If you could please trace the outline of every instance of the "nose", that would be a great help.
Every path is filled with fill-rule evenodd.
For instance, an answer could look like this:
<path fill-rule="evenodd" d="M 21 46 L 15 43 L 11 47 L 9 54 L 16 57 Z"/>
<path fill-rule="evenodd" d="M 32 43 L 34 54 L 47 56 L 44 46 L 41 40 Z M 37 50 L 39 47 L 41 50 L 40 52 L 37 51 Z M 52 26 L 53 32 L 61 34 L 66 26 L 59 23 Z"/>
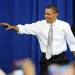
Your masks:
<path fill-rule="evenodd" d="M 46 15 L 45 13 L 45 17 L 48 17 L 47 13 Z"/>

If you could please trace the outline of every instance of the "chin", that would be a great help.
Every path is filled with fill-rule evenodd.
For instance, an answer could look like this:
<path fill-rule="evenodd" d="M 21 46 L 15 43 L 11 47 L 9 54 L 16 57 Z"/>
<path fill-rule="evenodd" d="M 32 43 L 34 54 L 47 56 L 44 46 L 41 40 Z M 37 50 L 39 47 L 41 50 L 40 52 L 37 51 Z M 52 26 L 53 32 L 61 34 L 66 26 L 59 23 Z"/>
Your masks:
<path fill-rule="evenodd" d="M 47 23 L 52 23 L 48 20 L 46 20 Z"/>

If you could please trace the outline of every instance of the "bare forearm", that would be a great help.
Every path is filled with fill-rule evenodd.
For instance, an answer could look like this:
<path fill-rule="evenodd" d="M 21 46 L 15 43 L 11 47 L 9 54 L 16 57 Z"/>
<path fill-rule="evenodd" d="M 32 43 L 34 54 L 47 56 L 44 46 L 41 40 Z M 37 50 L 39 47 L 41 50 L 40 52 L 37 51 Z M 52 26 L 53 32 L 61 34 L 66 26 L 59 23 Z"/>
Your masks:
<path fill-rule="evenodd" d="M 11 26 L 11 29 L 16 30 L 18 33 L 19 29 L 17 26 L 16 26 Z"/>
<path fill-rule="evenodd" d="M 75 58 L 75 51 L 72 52 L 73 54 Z"/>
<path fill-rule="evenodd" d="M 18 33 L 19 29 L 17 26 L 14 26 L 7 23 L 0 23 L 0 26 L 6 26 L 6 30 L 8 30 L 12 29 L 17 31 Z"/>

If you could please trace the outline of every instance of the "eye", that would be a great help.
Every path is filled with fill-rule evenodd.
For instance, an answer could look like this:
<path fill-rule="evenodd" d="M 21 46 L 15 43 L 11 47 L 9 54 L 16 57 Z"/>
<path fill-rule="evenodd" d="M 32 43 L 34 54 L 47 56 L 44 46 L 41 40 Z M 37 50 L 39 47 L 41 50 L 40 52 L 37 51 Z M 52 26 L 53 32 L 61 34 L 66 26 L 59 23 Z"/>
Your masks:
<path fill-rule="evenodd" d="M 45 15 L 51 15 L 49 13 L 45 13 Z"/>

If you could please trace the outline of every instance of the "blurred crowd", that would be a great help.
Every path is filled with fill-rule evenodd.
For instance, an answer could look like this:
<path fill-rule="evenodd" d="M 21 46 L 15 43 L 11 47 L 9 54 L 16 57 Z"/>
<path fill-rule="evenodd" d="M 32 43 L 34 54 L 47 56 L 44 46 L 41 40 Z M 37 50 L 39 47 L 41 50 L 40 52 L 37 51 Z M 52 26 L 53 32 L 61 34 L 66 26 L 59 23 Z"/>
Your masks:
<path fill-rule="evenodd" d="M 70 64 L 65 64 L 61 65 L 53 64 L 48 66 L 48 75 L 75 75 L 75 62 L 71 62 Z M 8 75 L 36 75 L 35 65 L 34 64 L 30 59 L 25 59 L 25 60 L 18 62 L 16 62 L 16 65 L 21 65 L 21 69 L 18 69 L 14 71 L 10 74 Z M 7 75 L 1 68 L 0 70 L 0 75 Z"/>

